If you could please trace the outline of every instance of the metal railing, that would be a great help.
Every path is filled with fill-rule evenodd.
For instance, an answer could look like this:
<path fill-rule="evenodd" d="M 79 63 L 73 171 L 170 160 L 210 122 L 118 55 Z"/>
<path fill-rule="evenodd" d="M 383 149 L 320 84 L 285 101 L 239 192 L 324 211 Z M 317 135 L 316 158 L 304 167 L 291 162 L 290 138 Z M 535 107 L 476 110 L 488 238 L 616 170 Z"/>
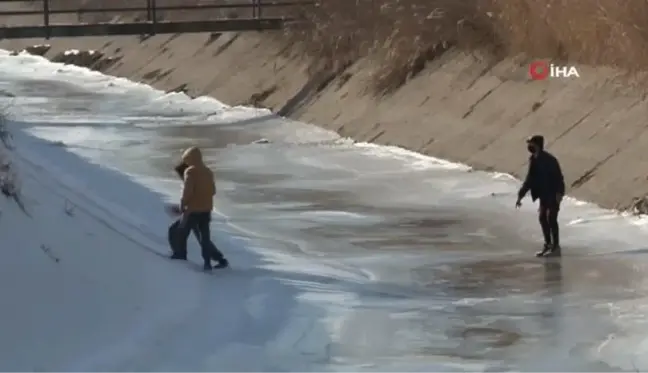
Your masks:
<path fill-rule="evenodd" d="M 169 0 L 129 0 L 134 6 L 80 6 L 76 8 L 61 8 L 53 7 L 61 2 L 54 0 L 39 0 L 35 1 L 17 0 L 0 0 L 0 22 L 5 17 L 12 17 L 12 21 L 20 16 L 27 17 L 42 17 L 42 25 L 32 24 L 28 26 L 10 26 L 0 27 L 0 38 L 19 37 L 21 28 L 25 29 L 26 37 L 33 37 L 35 28 L 39 27 L 45 29 L 39 32 L 47 38 L 52 37 L 54 28 L 58 28 L 55 36 L 85 36 L 79 33 L 83 26 L 94 36 L 99 28 L 90 26 L 98 26 L 106 22 L 95 22 L 78 24 L 52 24 L 52 17 L 62 15 L 76 15 L 79 21 L 83 15 L 113 14 L 126 15 L 140 15 L 145 14 L 145 19 L 134 17 L 135 21 L 122 23 L 129 31 L 119 32 L 117 24 L 104 34 L 125 35 L 131 32 L 140 33 L 144 28 L 148 30 L 145 34 L 167 33 L 177 28 L 179 32 L 192 32 L 225 31 L 219 29 L 231 25 L 235 31 L 243 31 L 248 27 L 252 29 L 269 29 L 280 28 L 285 21 L 292 20 L 288 15 L 269 17 L 262 16 L 269 10 L 286 9 L 302 6 L 313 6 L 314 0 L 199 0 L 195 4 L 169 5 Z M 251 11 L 251 17 L 246 18 L 214 16 L 206 20 L 185 21 L 179 22 L 173 20 L 174 12 L 191 11 L 204 13 L 215 10 L 242 10 Z M 19 9 L 8 9 L 4 5 L 10 3 L 22 3 L 27 6 L 11 7 Z M 60 30 L 65 27 L 70 30 L 76 30 L 69 35 Z M 207 27 L 211 21 L 214 27 Z M 192 22 L 195 27 L 189 27 Z M 108 0 L 104 4 L 111 4 Z"/>

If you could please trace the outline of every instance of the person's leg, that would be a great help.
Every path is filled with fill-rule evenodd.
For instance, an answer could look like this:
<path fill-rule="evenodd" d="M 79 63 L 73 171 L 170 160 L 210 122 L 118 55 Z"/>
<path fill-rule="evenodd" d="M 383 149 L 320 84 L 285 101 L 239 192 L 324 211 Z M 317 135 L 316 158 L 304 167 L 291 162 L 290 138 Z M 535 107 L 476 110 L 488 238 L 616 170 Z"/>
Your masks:
<path fill-rule="evenodd" d="M 172 226 L 177 226 L 172 230 L 170 226 L 169 237 L 173 242 L 172 247 L 174 251 L 172 258 L 177 259 L 187 259 L 187 240 L 190 233 L 192 229 L 193 221 L 191 214 L 185 214 L 175 222 Z"/>
<path fill-rule="evenodd" d="M 209 236 L 209 238 L 206 243 L 211 254 L 212 260 L 218 261 L 222 260 L 224 256 L 223 256 L 222 252 L 219 251 L 213 242 Z M 202 235 L 200 229 L 198 225 L 197 225 L 193 227 L 192 231 L 194 234 L 199 244 L 202 242 Z M 209 224 L 207 224 L 207 230 L 209 230 Z"/>
<path fill-rule="evenodd" d="M 196 239 L 200 244 L 201 240 L 201 234 L 198 225 L 194 225 L 192 228 L 192 232 L 194 235 Z"/>
<path fill-rule="evenodd" d="M 176 235 L 177 237 L 178 227 L 181 221 L 177 220 L 176 220 L 169 226 L 168 231 L 168 242 L 171 249 L 174 255 L 177 251 L 176 244 L 177 240 Z"/>
<path fill-rule="evenodd" d="M 551 233 L 548 215 L 549 210 L 548 210 L 546 202 L 542 198 L 539 202 L 538 217 L 541 228 L 543 234 L 544 242 L 544 246 L 542 251 L 536 254 L 539 255 L 543 255 L 551 249 Z"/>
<path fill-rule="evenodd" d="M 216 261 L 218 262 L 223 261 L 224 257 L 223 253 L 219 250 L 210 238 L 209 238 L 207 242 L 208 248 L 209 246 L 209 251 L 211 254 L 211 258 Z"/>
<path fill-rule="evenodd" d="M 202 251 L 202 255 L 206 265 L 213 260 L 219 262 L 219 266 L 227 266 L 227 262 L 224 257 L 224 256 L 211 240 L 210 228 L 211 214 L 210 212 L 208 213 L 200 213 L 200 217 L 197 225 L 200 232 L 200 242 Z"/>
<path fill-rule="evenodd" d="M 560 254 L 560 236 L 558 220 L 558 216 L 560 208 L 559 204 L 557 202 L 548 210 L 548 221 L 552 238 L 552 249 L 556 254 Z"/>
<path fill-rule="evenodd" d="M 551 245 L 551 233 L 548 215 L 549 211 L 544 203 L 541 200 L 538 213 L 539 222 L 542 230 L 545 245 Z"/>

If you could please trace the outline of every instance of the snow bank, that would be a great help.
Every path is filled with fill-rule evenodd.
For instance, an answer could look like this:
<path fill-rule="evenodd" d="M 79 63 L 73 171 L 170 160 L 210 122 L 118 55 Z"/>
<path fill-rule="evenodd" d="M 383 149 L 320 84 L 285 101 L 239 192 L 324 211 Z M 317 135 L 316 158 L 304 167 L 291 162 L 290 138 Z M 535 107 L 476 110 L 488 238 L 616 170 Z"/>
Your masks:
<path fill-rule="evenodd" d="M 300 289 L 281 281 L 281 273 L 269 259 L 264 262 L 246 250 L 233 251 L 234 242 L 217 242 L 231 254 L 235 268 L 206 275 L 198 270 L 198 247 L 190 247 L 191 263 L 172 262 L 159 256 L 166 254 L 165 227 L 168 222 L 162 211 L 164 197 L 131 181 L 124 176 L 88 163 L 65 150 L 16 131 L 11 166 L 20 171 L 26 215 L 11 199 L 0 198 L 0 253 L 0 282 L 4 283 L 0 311 L 0 369 L 5 371 L 136 370 L 299 370 L 327 363 L 330 347 L 329 334 L 319 309 L 300 299 Z M 308 276 L 297 277 L 297 282 L 308 284 Z"/>
<path fill-rule="evenodd" d="M 93 356 L 103 349 L 119 345 L 120 335 L 143 335 L 150 331 L 152 325 L 182 312 L 182 305 L 160 307 L 151 315 L 147 302 L 162 302 L 167 295 L 162 287 L 171 288 L 172 282 L 155 283 L 171 276 L 180 269 L 159 263 L 151 266 L 144 263 L 151 260 L 135 249 L 136 245 L 125 237 L 98 222 L 86 211 L 76 208 L 77 201 L 66 198 L 65 193 L 48 175 L 47 171 L 25 161 L 21 156 L 30 150 L 24 148 L 14 152 L 11 170 L 19 169 L 23 181 L 24 201 L 30 216 L 23 213 L 15 202 L 7 199 L 0 200 L 0 232 L 3 259 L 0 263 L 0 280 L 5 285 L 3 289 L 0 328 L 3 332 L 0 341 L 0 365 L 3 370 L 67 370 L 73 368 L 79 356 Z"/>

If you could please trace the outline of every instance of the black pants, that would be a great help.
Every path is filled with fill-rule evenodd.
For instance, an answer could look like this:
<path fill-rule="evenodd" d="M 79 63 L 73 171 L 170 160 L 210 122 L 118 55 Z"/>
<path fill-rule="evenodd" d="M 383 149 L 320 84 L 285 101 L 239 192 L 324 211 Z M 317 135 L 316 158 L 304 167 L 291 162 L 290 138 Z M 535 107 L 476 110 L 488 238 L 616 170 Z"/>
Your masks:
<path fill-rule="evenodd" d="M 560 243 L 559 236 L 558 215 L 560 208 L 556 195 L 555 196 L 547 197 L 540 198 L 539 205 L 539 221 L 543 233 L 545 244 L 559 246 Z"/>
<path fill-rule="evenodd" d="M 211 212 L 198 212 L 186 214 L 176 221 L 169 227 L 168 234 L 169 243 L 175 255 L 187 257 L 187 242 L 189 234 L 193 232 L 200 244 L 202 257 L 205 262 L 212 260 L 219 261 L 224 259 L 224 255 L 217 248 L 211 240 L 210 235 Z"/>

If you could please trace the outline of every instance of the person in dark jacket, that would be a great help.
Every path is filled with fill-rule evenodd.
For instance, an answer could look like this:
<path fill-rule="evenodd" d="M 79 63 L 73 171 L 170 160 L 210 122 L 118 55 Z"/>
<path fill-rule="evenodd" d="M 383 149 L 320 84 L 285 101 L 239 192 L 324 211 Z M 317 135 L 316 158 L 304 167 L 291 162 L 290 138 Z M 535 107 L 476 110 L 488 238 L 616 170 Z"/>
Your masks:
<path fill-rule="evenodd" d="M 565 186 L 563 174 L 558 160 L 544 149 L 544 136 L 536 135 L 527 139 L 527 147 L 531 155 L 529 159 L 529 168 L 523 184 L 519 190 L 516 207 L 521 207 L 521 201 L 530 190 L 533 201 L 539 200 L 539 220 L 545 243 L 542 251 L 538 252 L 536 256 L 561 256 L 561 251 L 559 237 L 558 215 L 563 197 L 565 193 Z"/>

